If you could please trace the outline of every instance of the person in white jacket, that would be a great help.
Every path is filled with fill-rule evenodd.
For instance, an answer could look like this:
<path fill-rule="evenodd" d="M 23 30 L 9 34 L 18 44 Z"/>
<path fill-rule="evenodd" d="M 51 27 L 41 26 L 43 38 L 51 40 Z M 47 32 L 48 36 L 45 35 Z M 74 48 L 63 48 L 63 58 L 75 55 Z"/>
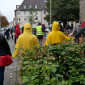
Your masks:
<path fill-rule="evenodd" d="M 72 33 L 69 34 L 69 36 L 73 35 L 74 33 L 74 37 L 81 29 L 81 24 L 78 22 L 76 22 L 75 27 L 73 29 Z M 75 43 L 78 43 L 79 45 L 79 37 L 77 38 L 75 38 Z"/>
<path fill-rule="evenodd" d="M 51 32 L 49 28 L 46 28 L 45 32 L 46 30 L 46 37 L 45 38 L 47 39 L 49 33 Z"/>

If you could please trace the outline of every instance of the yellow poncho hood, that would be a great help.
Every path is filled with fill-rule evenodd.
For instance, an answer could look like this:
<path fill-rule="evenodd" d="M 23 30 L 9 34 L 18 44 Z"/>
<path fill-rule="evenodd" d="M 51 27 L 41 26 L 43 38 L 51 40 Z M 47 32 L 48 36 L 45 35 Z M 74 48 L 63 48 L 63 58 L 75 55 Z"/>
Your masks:
<path fill-rule="evenodd" d="M 54 20 L 52 28 L 52 32 L 50 32 L 46 41 L 45 45 L 54 44 L 59 43 L 63 43 L 64 40 L 70 40 L 70 38 L 65 35 L 60 31 L 59 32 L 60 28 L 59 23 L 55 21 Z"/>
<path fill-rule="evenodd" d="M 33 50 L 34 48 L 34 46 L 39 46 L 38 40 L 36 36 L 32 34 L 32 28 L 31 24 L 27 23 L 25 24 L 24 25 L 24 30 L 23 34 L 20 35 L 18 39 L 16 44 L 14 53 L 13 53 L 12 57 L 17 57 L 17 55 L 18 55 L 20 50 L 22 49 L 20 48 Z M 23 50 L 22 52 L 24 52 Z"/>
<path fill-rule="evenodd" d="M 24 32 L 32 33 L 32 28 L 31 24 L 27 23 L 23 25 L 24 28 Z"/>
<path fill-rule="evenodd" d="M 55 21 L 53 22 L 52 31 L 57 31 L 55 30 L 59 31 L 60 29 L 59 23 Z"/>

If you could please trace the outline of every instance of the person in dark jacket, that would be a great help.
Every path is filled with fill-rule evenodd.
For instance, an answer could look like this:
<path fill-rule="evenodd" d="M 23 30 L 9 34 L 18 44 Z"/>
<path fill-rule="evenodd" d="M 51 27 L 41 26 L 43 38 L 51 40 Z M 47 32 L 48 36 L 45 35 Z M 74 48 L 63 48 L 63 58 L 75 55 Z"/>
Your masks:
<path fill-rule="evenodd" d="M 11 37 L 13 40 L 13 28 L 14 27 L 10 28 Z"/>
<path fill-rule="evenodd" d="M 75 38 L 79 38 L 80 37 L 83 32 L 85 37 L 85 25 L 75 36 Z M 84 49 L 84 53 L 85 55 L 85 51 Z M 84 39 L 85 41 L 85 38 Z"/>
<path fill-rule="evenodd" d="M 75 38 L 77 38 L 81 36 L 81 35 L 85 30 L 85 25 L 83 28 L 82 27 L 78 33 L 76 33 Z M 85 35 L 85 34 L 84 33 L 84 35 Z"/>
<path fill-rule="evenodd" d="M 1 56 L 10 55 L 11 56 L 10 48 L 5 38 L 1 33 L 0 35 L 0 58 Z M 3 85 L 4 77 L 4 75 L 5 67 L 0 67 L 0 85 Z"/>
<path fill-rule="evenodd" d="M 15 25 L 13 29 L 14 34 L 15 33 L 16 25 Z"/>
<path fill-rule="evenodd" d="M 7 39 L 8 41 L 9 39 L 9 33 L 10 29 L 7 29 L 5 33 L 5 35 Z"/>
<path fill-rule="evenodd" d="M 66 28 L 68 31 L 70 28 L 70 27 L 69 23 L 67 23 Z"/>
<path fill-rule="evenodd" d="M 60 27 L 60 31 L 63 32 L 64 32 L 63 25 L 62 27 L 61 22 L 59 22 Z"/>
<path fill-rule="evenodd" d="M 24 30 L 24 26 L 22 26 L 21 31 L 22 29 L 22 34 Z"/>
<path fill-rule="evenodd" d="M 45 24 L 42 24 L 43 33 L 44 31 L 45 33 L 46 26 L 45 28 Z"/>

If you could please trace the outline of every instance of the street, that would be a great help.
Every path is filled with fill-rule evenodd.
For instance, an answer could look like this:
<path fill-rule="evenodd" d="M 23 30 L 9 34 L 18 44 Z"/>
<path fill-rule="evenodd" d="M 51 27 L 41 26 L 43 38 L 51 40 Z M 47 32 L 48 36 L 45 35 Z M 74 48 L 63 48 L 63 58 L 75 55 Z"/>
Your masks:
<path fill-rule="evenodd" d="M 12 64 L 8 66 L 6 66 L 5 71 L 4 78 L 5 76 L 4 81 L 4 85 L 17 85 L 18 83 L 18 76 L 16 72 L 18 69 L 17 61 L 18 63 L 17 59 L 14 59 L 13 57 L 13 64 Z M 11 53 L 13 53 L 15 45 L 14 42 L 15 41 L 11 39 L 8 41 L 11 51 Z"/>

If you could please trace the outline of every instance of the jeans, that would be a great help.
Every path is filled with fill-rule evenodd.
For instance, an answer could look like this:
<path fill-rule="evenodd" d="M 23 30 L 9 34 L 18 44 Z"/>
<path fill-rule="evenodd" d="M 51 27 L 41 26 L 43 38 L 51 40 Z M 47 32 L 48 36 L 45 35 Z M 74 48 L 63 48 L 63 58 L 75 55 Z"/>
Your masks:
<path fill-rule="evenodd" d="M 19 37 L 15 38 L 14 42 L 15 42 L 16 45 L 16 42 L 18 38 Z"/>
<path fill-rule="evenodd" d="M 42 39 L 38 39 L 40 45 L 42 46 Z"/>
<path fill-rule="evenodd" d="M 37 35 L 38 40 L 40 45 L 42 46 L 43 35 Z"/>
<path fill-rule="evenodd" d="M 5 67 L 0 67 L 0 85 L 3 85 L 4 79 L 4 75 Z"/>
<path fill-rule="evenodd" d="M 75 43 L 79 44 L 79 37 L 77 38 L 75 38 Z"/>
<path fill-rule="evenodd" d="M 13 39 L 13 34 L 11 34 L 11 38 Z"/>

